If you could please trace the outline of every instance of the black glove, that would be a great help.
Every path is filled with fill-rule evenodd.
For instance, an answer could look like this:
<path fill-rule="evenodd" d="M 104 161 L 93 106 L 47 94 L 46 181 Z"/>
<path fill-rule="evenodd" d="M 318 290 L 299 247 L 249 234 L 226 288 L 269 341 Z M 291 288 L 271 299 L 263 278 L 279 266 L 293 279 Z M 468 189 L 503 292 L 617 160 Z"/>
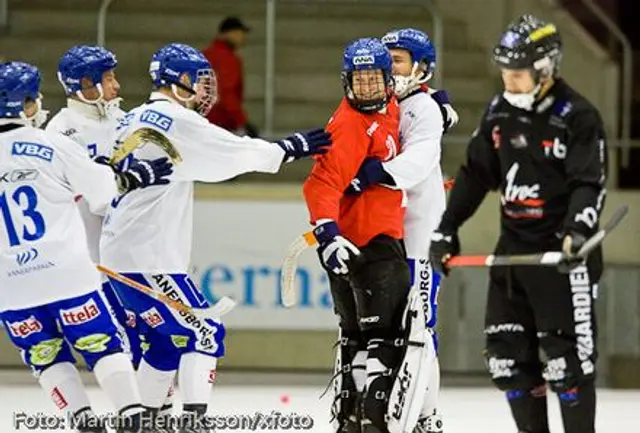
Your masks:
<path fill-rule="evenodd" d="M 564 236 L 563 240 L 562 249 L 563 256 L 561 260 L 558 264 L 558 270 L 560 273 L 567 274 L 584 262 L 585 258 L 583 257 L 578 257 L 577 254 L 585 243 L 587 239 L 584 235 L 576 232 L 570 232 Z"/>
<path fill-rule="evenodd" d="M 347 195 L 357 195 L 363 192 L 371 185 L 378 183 L 383 183 L 393 185 L 395 185 L 393 178 L 385 171 L 380 160 L 376 158 L 367 158 L 360 167 L 355 177 L 347 188 L 344 193 Z"/>
<path fill-rule="evenodd" d="M 329 147 L 332 143 L 330 134 L 323 129 L 317 129 L 301 133 L 297 133 L 282 140 L 276 142 L 285 152 L 285 157 L 284 161 L 287 162 L 313 155 L 326 153 Z"/>
<path fill-rule="evenodd" d="M 116 173 L 119 189 L 123 193 L 129 192 L 138 188 L 145 188 L 154 185 L 162 185 L 170 183 L 167 177 L 173 173 L 173 167 L 168 158 L 164 157 L 152 160 L 132 160 L 126 171 L 120 173 Z"/>
<path fill-rule="evenodd" d="M 435 271 L 442 275 L 448 276 L 449 272 L 449 268 L 446 266 L 446 262 L 453 256 L 459 255 L 460 251 L 460 244 L 457 232 L 451 232 L 438 229 L 432 234 L 429 254 L 431 263 Z"/>

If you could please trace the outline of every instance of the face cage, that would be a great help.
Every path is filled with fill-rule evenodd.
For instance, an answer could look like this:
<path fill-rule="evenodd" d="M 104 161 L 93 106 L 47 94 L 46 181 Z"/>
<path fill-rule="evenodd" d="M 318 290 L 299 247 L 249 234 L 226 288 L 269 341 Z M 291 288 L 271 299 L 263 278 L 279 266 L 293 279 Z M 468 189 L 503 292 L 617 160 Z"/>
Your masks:
<path fill-rule="evenodd" d="M 196 111 L 205 118 L 207 116 L 217 101 L 217 82 L 215 74 L 211 69 L 203 69 L 197 71 L 197 80 L 193 90 L 196 92 Z"/>
<path fill-rule="evenodd" d="M 349 104 L 356 110 L 367 113 L 379 111 L 386 107 L 393 94 L 394 89 L 393 80 L 390 74 L 383 71 L 384 95 L 382 98 L 365 100 L 357 98 L 353 89 L 353 72 L 343 72 L 342 75 L 343 90 Z"/>

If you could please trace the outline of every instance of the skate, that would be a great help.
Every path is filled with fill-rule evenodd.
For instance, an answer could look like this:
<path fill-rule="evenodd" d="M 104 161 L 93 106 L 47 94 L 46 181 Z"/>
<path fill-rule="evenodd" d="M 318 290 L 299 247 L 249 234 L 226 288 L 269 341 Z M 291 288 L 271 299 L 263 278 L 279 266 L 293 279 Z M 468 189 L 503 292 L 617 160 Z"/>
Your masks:
<path fill-rule="evenodd" d="M 434 414 L 424 418 L 419 419 L 417 424 L 412 433 L 442 433 L 443 429 L 443 424 L 441 419 L 438 415 Z"/>
<path fill-rule="evenodd" d="M 73 428 L 79 433 L 107 433 L 102 421 L 96 416 L 90 408 L 86 408 L 80 410 L 73 415 L 71 422 Z"/>

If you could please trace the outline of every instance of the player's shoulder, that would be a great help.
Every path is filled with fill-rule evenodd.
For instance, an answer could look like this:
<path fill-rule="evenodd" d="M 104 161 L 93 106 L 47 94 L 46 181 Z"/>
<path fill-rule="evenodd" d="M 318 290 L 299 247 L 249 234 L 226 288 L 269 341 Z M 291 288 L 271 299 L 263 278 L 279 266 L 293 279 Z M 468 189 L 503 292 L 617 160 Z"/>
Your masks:
<path fill-rule="evenodd" d="M 583 95 L 562 79 L 558 79 L 552 91 L 552 95 L 554 99 L 552 109 L 554 115 L 562 119 L 569 124 L 582 121 L 594 121 L 602 123 L 602 121 L 599 110 Z"/>
<path fill-rule="evenodd" d="M 490 121 L 502 117 L 508 117 L 507 113 L 511 110 L 511 106 L 506 100 L 503 96 L 502 92 L 494 94 L 489 101 L 485 108 L 483 116 L 483 121 Z"/>
<path fill-rule="evenodd" d="M 147 102 L 135 108 L 124 116 L 122 123 L 126 123 L 134 119 L 139 127 L 153 127 L 163 133 L 169 133 L 175 131 L 179 124 L 183 124 L 194 127 L 200 127 L 209 125 L 208 121 L 203 117 L 193 110 L 188 109 L 176 103 L 164 100 Z"/>
<path fill-rule="evenodd" d="M 23 126 L 16 130 L 16 134 L 11 137 L 11 142 L 7 150 L 12 157 L 27 158 L 33 161 L 37 161 L 40 165 L 48 163 L 55 163 L 62 154 L 65 154 L 68 148 L 77 148 L 77 145 L 71 140 L 58 132 L 45 130 L 28 126 Z"/>
<path fill-rule="evenodd" d="M 65 136 L 71 137 L 79 133 L 77 126 L 73 124 L 73 115 L 72 117 L 69 108 L 62 108 L 59 112 L 54 115 L 47 123 L 45 130 L 49 132 L 56 132 Z"/>
<path fill-rule="evenodd" d="M 439 105 L 426 91 L 418 91 L 404 99 L 400 102 L 401 114 L 404 118 L 411 120 L 430 118 L 442 119 L 442 113 Z"/>

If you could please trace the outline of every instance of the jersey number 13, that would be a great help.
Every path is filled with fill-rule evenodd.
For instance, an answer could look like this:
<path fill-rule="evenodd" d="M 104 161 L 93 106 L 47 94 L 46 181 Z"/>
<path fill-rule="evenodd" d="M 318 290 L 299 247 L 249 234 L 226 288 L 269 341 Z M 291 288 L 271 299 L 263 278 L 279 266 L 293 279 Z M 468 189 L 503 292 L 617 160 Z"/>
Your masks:
<path fill-rule="evenodd" d="M 41 213 L 37 211 L 38 198 L 35 189 L 29 185 L 23 185 L 15 190 L 9 199 L 5 193 L 0 194 L 0 209 L 9 241 L 10 246 L 15 246 L 20 245 L 21 241 L 35 241 L 43 237 L 46 229 L 44 218 Z M 17 229 L 14 223 L 11 208 L 20 210 L 24 219 L 23 227 Z M 17 232 L 21 229 L 21 233 Z"/>

